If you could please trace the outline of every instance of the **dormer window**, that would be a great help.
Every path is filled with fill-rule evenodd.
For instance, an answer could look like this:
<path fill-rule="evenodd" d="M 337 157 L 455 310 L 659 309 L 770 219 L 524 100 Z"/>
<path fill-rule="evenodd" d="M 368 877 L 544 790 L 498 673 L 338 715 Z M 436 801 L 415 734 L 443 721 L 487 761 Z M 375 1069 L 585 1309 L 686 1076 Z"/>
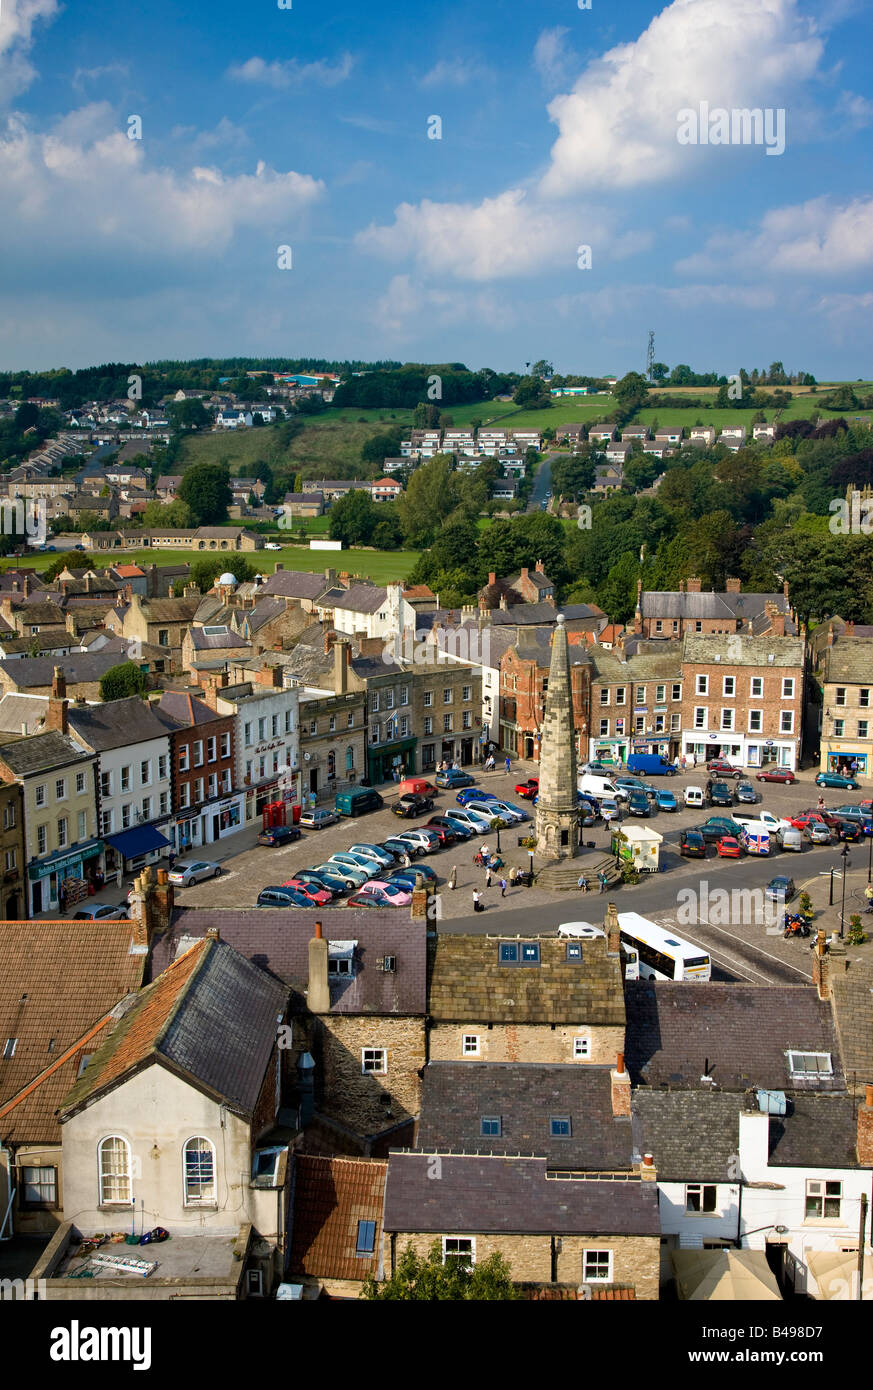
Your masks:
<path fill-rule="evenodd" d="M 787 1055 L 789 1072 L 792 1077 L 809 1077 L 814 1078 L 833 1075 L 832 1056 L 828 1053 L 789 1051 Z"/>

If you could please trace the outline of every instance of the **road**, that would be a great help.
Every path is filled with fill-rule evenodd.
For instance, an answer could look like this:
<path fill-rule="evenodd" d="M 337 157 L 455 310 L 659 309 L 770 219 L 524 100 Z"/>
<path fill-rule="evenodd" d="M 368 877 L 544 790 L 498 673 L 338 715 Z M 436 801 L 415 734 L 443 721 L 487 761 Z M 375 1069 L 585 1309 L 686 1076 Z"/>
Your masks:
<path fill-rule="evenodd" d="M 533 487 L 527 508 L 528 513 L 540 510 L 542 502 L 546 500 L 546 495 L 551 489 L 551 465 L 552 459 L 560 456 L 556 454 L 550 454 L 543 459 L 536 474 Z"/>

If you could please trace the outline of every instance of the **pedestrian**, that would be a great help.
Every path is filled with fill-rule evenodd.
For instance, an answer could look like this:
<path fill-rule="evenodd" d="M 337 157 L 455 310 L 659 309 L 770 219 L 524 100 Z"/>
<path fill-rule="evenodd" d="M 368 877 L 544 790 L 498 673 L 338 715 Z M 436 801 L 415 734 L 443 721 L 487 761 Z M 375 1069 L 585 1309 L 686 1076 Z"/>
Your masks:
<path fill-rule="evenodd" d="M 402 859 L 402 863 L 403 867 L 407 868 L 411 867 L 411 860 L 408 852 L 404 852 Z"/>
<path fill-rule="evenodd" d="M 501 898 L 504 898 L 506 893 L 507 883 L 505 878 L 501 877 L 499 881 L 499 885 L 501 890 Z"/>
<path fill-rule="evenodd" d="M 817 804 L 817 810 L 820 812 L 825 810 L 825 802 L 823 797 L 819 796 Z"/>
<path fill-rule="evenodd" d="M 509 755 L 507 755 L 505 761 L 505 770 L 508 776 L 511 769 L 511 761 Z"/>
<path fill-rule="evenodd" d="M 577 886 L 581 891 L 586 892 L 587 890 L 587 880 L 583 872 L 579 878 L 577 882 Z"/>
<path fill-rule="evenodd" d="M 485 877 L 485 885 L 486 889 L 491 887 L 492 877 L 492 870 L 490 864 L 486 866 Z"/>
<path fill-rule="evenodd" d="M 171 849 L 168 854 L 168 860 L 169 870 L 172 871 L 175 862 L 176 856 L 175 851 Z"/>
<path fill-rule="evenodd" d="M 456 888 L 457 880 L 457 868 L 453 864 L 448 883 L 449 890 L 453 890 Z"/>
<path fill-rule="evenodd" d="M 480 855 L 484 864 L 486 864 L 490 858 L 490 851 L 487 843 L 483 843 L 480 849 Z"/>
<path fill-rule="evenodd" d="M 608 885 L 607 874 L 602 870 L 599 874 L 600 886 L 600 892 L 601 894 L 607 890 Z"/>
<path fill-rule="evenodd" d="M 484 910 L 484 905 L 481 901 L 480 895 L 477 890 L 474 889 L 473 894 L 473 908 L 474 912 L 479 912 Z"/>
<path fill-rule="evenodd" d="M 681 757 L 680 763 L 682 772 L 684 773 L 686 768 L 686 758 L 684 754 Z"/>

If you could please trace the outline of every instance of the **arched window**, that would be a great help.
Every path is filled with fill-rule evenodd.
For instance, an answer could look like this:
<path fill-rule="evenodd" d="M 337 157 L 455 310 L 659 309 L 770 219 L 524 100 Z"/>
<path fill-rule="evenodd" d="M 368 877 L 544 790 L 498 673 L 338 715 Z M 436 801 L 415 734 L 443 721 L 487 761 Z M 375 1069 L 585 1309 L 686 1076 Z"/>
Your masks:
<path fill-rule="evenodd" d="M 336 775 L 336 754 L 332 749 L 328 754 L 327 765 L 328 763 L 328 770 L 327 774 L 329 778 L 334 778 Z"/>
<path fill-rule="evenodd" d="M 213 1144 L 205 1137 L 193 1137 L 187 1141 L 184 1147 L 184 1198 L 186 1206 L 215 1202 L 215 1157 Z"/>
<path fill-rule="evenodd" d="M 346 767 L 346 771 L 350 772 L 354 770 L 355 762 L 354 746 L 348 746 L 346 750 L 345 761 Z"/>
<path fill-rule="evenodd" d="M 129 1205 L 133 1202 L 131 1167 L 131 1154 L 129 1142 L 116 1134 L 103 1139 L 99 1146 L 100 1205 Z"/>

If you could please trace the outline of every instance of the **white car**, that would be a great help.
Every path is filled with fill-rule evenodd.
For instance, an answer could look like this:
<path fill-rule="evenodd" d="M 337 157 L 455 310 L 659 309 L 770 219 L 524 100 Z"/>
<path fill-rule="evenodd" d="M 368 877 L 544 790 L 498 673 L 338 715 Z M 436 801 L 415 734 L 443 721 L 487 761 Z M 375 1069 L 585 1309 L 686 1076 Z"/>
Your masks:
<path fill-rule="evenodd" d="M 487 817 L 478 812 L 460 808 L 456 810 L 452 809 L 451 814 L 453 818 L 477 833 L 489 834 L 492 830 L 491 821 L 496 817 L 492 816 Z"/>
<path fill-rule="evenodd" d="M 440 848 L 439 836 L 435 845 L 432 836 L 436 832 L 428 833 L 420 828 L 401 833 L 397 838 L 409 844 L 412 852 L 420 854 L 427 854 Z"/>
<path fill-rule="evenodd" d="M 283 548 L 280 544 L 276 543 L 271 543 L 265 542 L 264 549 L 274 551 L 279 551 Z"/>
<path fill-rule="evenodd" d="M 503 819 L 514 824 L 519 824 L 529 819 L 528 815 L 519 808 L 505 801 L 497 801 L 490 803 L 495 809 L 495 812 Z"/>
<path fill-rule="evenodd" d="M 104 905 L 79 908 L 73 915 L 72 920 L 125 920 L 129 918 L 129 909 L 127 905 L 120 906 Z"/>
<path fill-rule="evenodd" d="M 170 883 L 184 887 L 191 886 L 210 878 L 217 878 L 223 870 L 219 864 L 207 861 L 193 861 L 185 864 L 176 864 L 169 873 L 168 878 Z"/>
<path fill-rule="evenodd" d="M 380 875 L 386 867 L 373 858 L 359 853 L 345 852 L 338 852 L 330 857 L 330 861 L 341 867 L 359 871 L 365 874 L 368 879 Z"/>
<path fill-rule="evenodd" d="M 349 852 L 362 855 L 366 858 L 374 859 L 385 867 L 393 867 L 395 863 L 394 856 L 379 846 L 365 843 L 351 845 Z"/>
<path fill-rule="evenodd" d="M 487 802 L 474 800 L 465 803 L 465 809 L 474 813 L 479 814 L 488 821 L 498 819 L 508 825 L 518 819 L 502 808 L 502 803 L 498 803 L 496 800 Z"/>

